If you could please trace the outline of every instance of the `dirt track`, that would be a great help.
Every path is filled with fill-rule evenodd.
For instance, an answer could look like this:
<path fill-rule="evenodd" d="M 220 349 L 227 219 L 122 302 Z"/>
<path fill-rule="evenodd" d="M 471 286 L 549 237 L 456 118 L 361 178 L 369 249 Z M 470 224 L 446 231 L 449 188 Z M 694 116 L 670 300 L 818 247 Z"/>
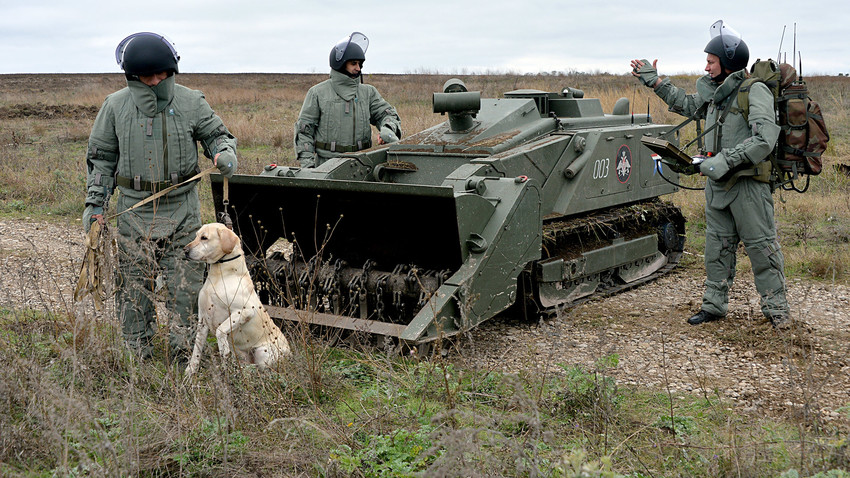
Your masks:
<path fill-rule="evenodd" d="M 827 420 L 847 420 L 847 411 L 837 410 L 850 404 L 850 288 L 797 280 L 789 281 L 789 296 L 796 324 L 790 331 L 778 332 L 761 316 L 751 275 L 741 273 L 731 293 L 730 315 L 724 320 L 695 327 L 687 325 L 684 320 L 699 308 L 703 280 L 701 268 L 683 269 L 648 285 L 605 299 L 588 302 L 548 321 L 531 323 L 510 317 L 497 318 L 472 331 L 448 358 L 460 365 L 481 369 L 514 372 L 537 369 L 562 374 L 562 365 L 592 368 L 599 358 L 617 353 L 620 365 L 605 372 L 616 377 L 620 386 L 652 387 L 673 393 L 691 392 L 722 400 L 753 413 L 794 414 L 810 411 Z M 79 224 L 0 219 L 0 307 L 74 310 L 72 295 L 83 251 L 83 237 Z"/>
<path fill-rule="evenodd" d="M 632 291 L 581 305 L 552 320 L 531 324 L 507 318 L 483 326 L 471 333 L 469 352 L 464 351 L 461 363 L 511 372 L 547 368 L 553 373 L 562 372 L 562 366 L 580 365 L 591 368 L 600 358 L 613 354 L 619 357 L 618 368 L 603 372 L 615 376 L 621 386 L 649 387 L 672 392 L 692 392 L 711 398 L 721 398 L 756 413 L 800 413 L 809 409 L 827 420 L 847 419 L 847 412 L 836 411 L 850 402 L 850 290 L 845 287 L 820 285 L 796 280 L 789 283 L 789 296 L 795 320 L 794 327 L 788 331 L 776 331 L 761 314 L 751 275 L 741 274 L 732 290 L 729 316 L 724 320 L 692 327 L 684 321 L 700 308 L 703 277 L 700 270 L 681 270 Z"/>

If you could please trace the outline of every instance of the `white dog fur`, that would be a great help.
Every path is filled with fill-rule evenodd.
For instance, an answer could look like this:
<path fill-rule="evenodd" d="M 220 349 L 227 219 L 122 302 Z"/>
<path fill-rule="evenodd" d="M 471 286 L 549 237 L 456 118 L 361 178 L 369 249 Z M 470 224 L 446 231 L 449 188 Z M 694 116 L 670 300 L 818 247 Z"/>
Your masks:
<path fill-rule="evenodd" d="M 208 276 L 199 294 L 199 316 L 196 338 L 192 355 L 185 374 L 187 379 L 198 370 L 207 336 L 211 331 L 215 332 L 221 357 L 227 357 L 231 352 L 231 346 L 240 362 L 257 364 L 260 368 L 275 367 L 290 351 L 288 341 L 270 317 L 262 305 L 251 280 L 238 236 L 222 224 L 212 223 L 201 226 L 194 240 L 185 247 L 185 254 L 192 260 L 203 261 L 209 264 Z"/>

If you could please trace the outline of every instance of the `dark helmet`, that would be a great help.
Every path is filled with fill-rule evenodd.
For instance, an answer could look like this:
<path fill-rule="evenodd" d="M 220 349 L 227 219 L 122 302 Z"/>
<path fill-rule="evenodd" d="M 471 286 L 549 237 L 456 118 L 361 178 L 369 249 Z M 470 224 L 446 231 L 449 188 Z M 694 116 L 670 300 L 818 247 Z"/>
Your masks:
<path fill-rule="evenodd" d="M 339 41 L 332 49 L 329 56 L 329 63 L 331 68 L 335 70 L 342 71 L 347 61 L 354 60 L 360 60 L 365 62 L 365 53 L 368 47 L 369 42 L 367 37 L 363 34 L 358 32 L 353 33 Z"/>
<path fill-rule="evenodd" d="M 161 35 L 148 32 L 140 32 L 129 36 L 120 42 L 116 50 L 116 60 L 127 76 L 144 76 L 151 75 L 161 72 L 178 73 L 178 62 L 180 58 L 171 42 Z"/>
<path fill-rule="evenodd" d="M 731 28 L 723 24 L 723 20 L 719 20 L 710 27 L 711 39 L 706 46 L 704 51 L 718 57 L 723 68 L 733 72 L 746 68 L 749 58 L 749 49 L 745 42 L 741 39 L 740 35 Z"/>

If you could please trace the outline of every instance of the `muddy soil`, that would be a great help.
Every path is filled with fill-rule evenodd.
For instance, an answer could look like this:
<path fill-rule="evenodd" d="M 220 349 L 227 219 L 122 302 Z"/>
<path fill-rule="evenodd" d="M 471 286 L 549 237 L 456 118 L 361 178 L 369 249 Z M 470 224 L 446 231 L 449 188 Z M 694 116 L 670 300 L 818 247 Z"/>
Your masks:
<path fill-rule="evenodd" d="M 579 366 L 592 371 L 601 358 L 617 354 L 618 366 L 601 371 L 616 378 L 619 386 L 652 388 L 676 396 L 683 393 L 697 393 L 752 413 L 776 415 L 815 414 L 820 419 L 847 423 L 850 400 L 850 287 L 793 279 L 787 285 L 794 318 L 793 328 L 777 332 L 761 315 L 751 274 L 741 272 L 731 292 L 730 313 L 724 320 L 691 327 L 684 321 L 700 307 L 703 275 L 701 266 L 681 267 L 670 275 L 630 291 L 583 304 L 547 320 L 528 320 L 507 314 L 482 324 L 459 340 L 446 357 L 460 366 L 514 373 L 532 372 L 563 373 L 565 367 Z M 83 253 L 83 235 L 79 223 L 52 222 L 23 219 L 0 219 L 0 307 L 82 311 L 93 314 L 90 300 L 74 305 L 72 296 Z M 101 316 L 112 321 L 108 308 Z"/>

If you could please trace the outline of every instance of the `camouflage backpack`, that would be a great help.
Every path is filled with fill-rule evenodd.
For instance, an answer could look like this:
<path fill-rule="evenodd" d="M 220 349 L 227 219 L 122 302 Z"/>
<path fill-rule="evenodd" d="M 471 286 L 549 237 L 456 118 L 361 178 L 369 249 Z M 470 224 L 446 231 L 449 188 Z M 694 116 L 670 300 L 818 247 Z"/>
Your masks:
<path fill-rule="evenodd" d="M 779 64 L 769 59 L 765 61 L 757 60 L 750 70 L 750 77 L 743 82 L 738 91 L 738 105 L 747 120 L 749 107 L 748 94 L 753 83 L 760 82 L 768 86 L 775 98 L 774 106 L 778 114 L 778 121 L 781 131 L 776 147 L 771 155 L 771 160 L 777 172 L 779 184 L 786 189 L 792 189 L 802 192 L 808 188 L 808 176 L 818 175 L 822 169 L 822 154 L 826 149 L 829 136 L 819 104 L 808 96 L 808 88 L 793 66 L 786 63 Z M 801 176 L 807 175 L 806 187 L 800 191 L 792 182 Z M 784 187 L 790 183 L 791 188 Z"/>

